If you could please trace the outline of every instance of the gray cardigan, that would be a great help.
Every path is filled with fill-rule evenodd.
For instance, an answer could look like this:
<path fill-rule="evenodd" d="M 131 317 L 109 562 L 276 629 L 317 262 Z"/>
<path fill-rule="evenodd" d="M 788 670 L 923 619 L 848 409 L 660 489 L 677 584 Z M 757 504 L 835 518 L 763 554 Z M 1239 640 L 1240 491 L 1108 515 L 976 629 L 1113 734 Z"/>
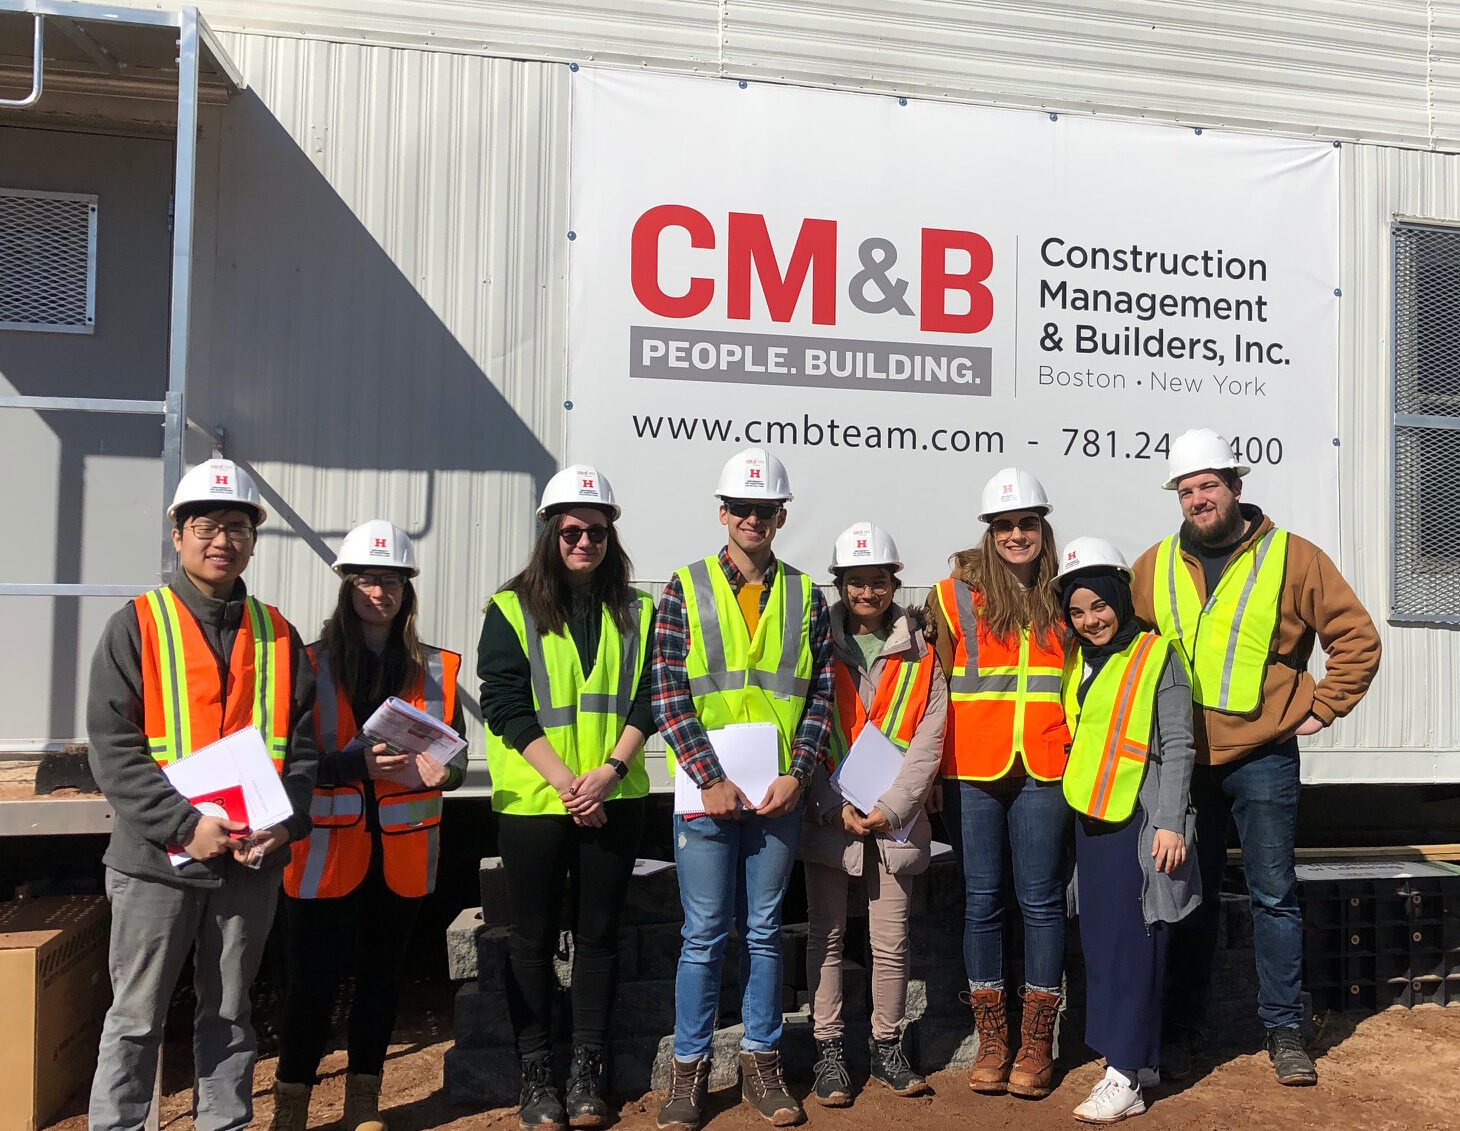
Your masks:
<path fill-rule="evenodd" d="M 1137 815 L 1141 821 L 1138 860 L 1142 873 L 1142 905 L 1146 924 L 1180 921 L 1200 903 L 1202 897 L 1195 842 L 1195 811 L 1188 798 L 1195 755 L 1192 736 L 1192 692 L 1183 665 L 1173 649 L 1158 683 L 1146 771 L 1138 795 Z M 1178 832 L 1186 839 L 1186 859 L 1170 874 L 1158 871 L 1151 853 L 1157 828 Z M 1077 883 L 1070 883 L 1072 913 L 1077 914 Z"/>
<path fill-rule="evenodd" d="M 930 852 L 931 828 L 924 806 L 940 764 L 947 705 L 947 688 L 940 669 L 935 667 L 927 705 L 896 778 L 876 804 L 895 828 L 914 820 L 908 841 L 900 843 L 888 836 L 872 837 L 882 865 L 889 874 L 915 874 L 927 868 Z M 845 803 L 830 782 L 824 763 L 818 762 L 809 790 L 798 854 L 801 859 L 840 868 L 853 877 L 862 875 L 865 838 L 856 838 L 828 822 L 835 820 Z M 863 668 L 863 654 L 847 633 L 845 608 L 839 600 L 830 612 L 834 658 L 854 673 L 864 707 L 870 706 L 888 659 L 899 655 L 912 662 L 927 654 L 930 646 L 905 610 L 895 603 L 892 607 L 893 620 L 889 636 L 870 671 Z"/>

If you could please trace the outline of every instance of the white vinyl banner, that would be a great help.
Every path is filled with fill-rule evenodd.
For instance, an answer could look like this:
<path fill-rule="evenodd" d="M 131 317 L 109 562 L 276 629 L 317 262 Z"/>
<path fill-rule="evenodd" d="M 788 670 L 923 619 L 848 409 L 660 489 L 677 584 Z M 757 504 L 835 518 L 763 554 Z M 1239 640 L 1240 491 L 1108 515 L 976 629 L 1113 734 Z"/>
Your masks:
<path fill-rule="evenodd" d="M 721 463 L 740 448 L 761 444 L 786 463 L 795 497 L 775 550 L 824 581 L 835 535 L 859 519 L 885 526 L 902 550 L 905 582 L 925 586 L 946 575 L 949 552 L 979 541 L 979 490 L 1001 468 L 1034 472 L 1048 490 L 1057 540 L 1092 534 L 1110 537 L 1130 558 L 1180 524 L 1178 499 L 1163 489 L 1170 441 L 1189 427 L 1215 427 L 1252 469 L 1243 494 L 1289 529 L 1337 552 L 1338 149 L 1330 143 L 930 103 L 771 85 L 582 68 L 573 75 L 568 403 L 564 461 L 594 463 L 612 482 L 624 511 L 621 526 L 639 578 L 653 581 L 724 544 L 712 495 Z"/>

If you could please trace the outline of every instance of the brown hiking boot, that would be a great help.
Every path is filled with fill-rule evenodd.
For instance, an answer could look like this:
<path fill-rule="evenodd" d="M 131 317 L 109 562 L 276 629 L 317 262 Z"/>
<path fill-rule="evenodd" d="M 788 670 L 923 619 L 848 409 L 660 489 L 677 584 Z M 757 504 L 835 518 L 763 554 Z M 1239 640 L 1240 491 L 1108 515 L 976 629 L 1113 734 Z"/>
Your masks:
<path fill-rule="evenodd" d="M 379 1112 L 379 1101 L 381 1077 L 348 1073 L 346 1077 L 344 1105 L 342 1120 L 344 1131 L 387 1131 L 387 1125 Z"/>
<path fill-rule="evenodd" d="M 805 1121 L 805 1114 L 800 1104 L 786 1089 L 783 1077 L 779 1050 L 763 1052 L 740 1052 L 739 1061 L 742 1083 L 742 1097 L 773 1125 L 779 1127 L 797 1125 Z"/>
<path fill-rule="evenodd" d="M 978 1043 L 976 1057 L 969 1071 L 969 1087 L 974 1091 L 987 1094 L 1000 1094 L 1005 1092 L 1013 1059 L 1009 1045 L 1007 1014 L 1005 993 L 1002 989 L 988 988 L 970 991 L 964 996 L 971 1006 Z"/>
<path fill-rule="evenodd" d="M 711 1061 L 707 1058 L 685 1062 L 673 1057 L 671 1064 L 671 1078 L 668 1094 L 657 1115 L 656 1124 L 660 1131 L 696 1131 L 703 1119 L 703 1108 L 707 1092 Z"/>
<path fill-rule="evenodd" d="M 1024 997 L 1021 1045 L 1008 1079 L 1008 1092 L 1030 1098 L 1042 1098 L 1052 1091 L 1053 1071 L 1052 1045 L 1060 1001 L 1060 995 L 1025 987 Z"/>
<path fill-rule="evenodd" d="M 276 1081 L 274 1088 L 274 1109 L 268 1131 L 305 1131 L 308 1123 L 308 1110 L 312 1087 L 305 1084 Z"/>

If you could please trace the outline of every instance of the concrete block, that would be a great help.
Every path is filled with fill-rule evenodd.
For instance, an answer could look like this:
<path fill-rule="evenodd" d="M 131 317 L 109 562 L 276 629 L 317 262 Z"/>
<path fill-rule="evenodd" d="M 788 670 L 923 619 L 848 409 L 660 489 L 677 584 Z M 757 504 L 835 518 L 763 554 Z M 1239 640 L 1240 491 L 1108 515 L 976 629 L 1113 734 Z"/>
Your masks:
<path fill-rule="evenodd" d="M 617 989 L 611 1021 L 613 1033 L 636 1037 L 652 1037 L 656 1040 L 674 1029 L 674 979 L 620 982 Z"/>
<path fill-rule="evenodd" d="M 1252 950 L 1254 945 L 1250 896 L 1245 894 L 1222 892 L 1220 896 L 1220 920 L 1219 937 L 1227 948 L 1237 950 Z"/>
<path fill-rule="evenodd" d="M 621 914 L 621 922 L 628 925 L 671 923 L 682 922 L 683 916 L 675 865 L 670 861 L 643 858 L 636 861 Z"/>
<path fill-rule="evenodd" d="M 443 1071 L 443 1086 L 448 1102 L 463 1106 L 494 1107 L 516 1105 L 520 1092 L 520 1066 L 515 1050 L 510 1047 L 493 1047 L 473 1048 L 453 1047 L 445 1052 Z"/>
<path fill-rule="evenodd" d="M 446 943 L 449 978 L 454 981 L 463 981 L 477 978 L 477 937 L 483 926 L 481 907 L 463 909 L 446 929 Z"/>
<path fill-rule="evenodd" d="M 637 936 L 637 976 L 642 979 L 658 979 L 675 977 L 682 943 L 681 925 L 677 923 L 642 924 L 635 929 Z"/>
<path fill-rule="evenodd" d="M 505 871 L 501 857 L 481 858 L 479 869 L 479 884 L 484 925 L 506 927 L 509 922 L 509 902 Z"/>
<path fill-rule="evenodd" d="M 783 964 L 783 982 L 794 989 L 807 989 L 806 963 L 809 927 L 807 923 L 782 925 L 781 940 Z"/>
<path fill-rule="evenodd" d="M 954 914 L 961 921 L 964 911 L 965 890 L 963 878 L 951 857 L 933 860 L 924 874 L 927 890 L 927 907 L 930 914 Z"/>
<path fill-rule="evenodd" d="M 610 1042 L 608 1080 L 610 1093 L 614 1095 L 642 1096 L 652 1088 L 653 1071 L 661 1041 L 661 1034 L 630 1038 L 615 1038 Z"/>
<path fill-rule="evenodd" d="M 462 983 L 455 996 L 453 1006 L 453 1033 L 455 1045 L 461 1047 L 512 1046 L 514 1039 L 505 992 L 494 988 L 480 990 L 476 981 Z"/>
<path fill-rule="evenodd" d="M 639 969 L 639 937 L 637 927 L 620 927 L 617 939 L 618 975 L 619 981 L 637 981 L 641 976 Z"/>
<path fill-rule="evenodd" d="M 909 1022 L 904 1031 L 904 1047 L 911 1063 L 921 1072 L 927 1073 L 971 1065 L 977 1054 L 977 1037 L 972 1031 L 971 1017 L 961 1028 L 950 1019 L 925 1018 Z"/>

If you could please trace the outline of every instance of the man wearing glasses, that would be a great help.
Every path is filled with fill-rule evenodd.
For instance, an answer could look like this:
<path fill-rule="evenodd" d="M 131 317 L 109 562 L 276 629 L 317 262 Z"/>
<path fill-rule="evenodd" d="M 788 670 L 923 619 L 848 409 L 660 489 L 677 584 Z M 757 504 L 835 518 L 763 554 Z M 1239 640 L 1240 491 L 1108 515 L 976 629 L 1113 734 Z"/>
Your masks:
<path fill-rule="evenodd" d="M 669 747 L 670 772 L 688 775 L 699 788 L 704 813 L 675 815 L 675 855 L 685 922 L 675 990 L 676 1014 L 670 1093 L 657 1118 L 658 1128 L 693 1131 L 702 1121 L 726 937 L 734 921 L 741 942 L 742 1038 L 740 1060 L 743 1098 L 777 1127 L 802 1122 L 805 1114 L 785 1087 L 779 1052 L 782 1024 L 781 909 L 799 838 L 803 790 L 828 746 L 832 716 L 833 674 L 829 615 L 824 599 L 807 575 L 777 560 L 771 548 L 792 496 L 783 463 L 760 447 L 734 455 L 723 468 L 716 492 L 729 541 L 718 554 L 680 569 L 666 587 L 656 618 L 652 676 L 654 718 Z M 731 723 L 770 722 L 776 729 L 780 772 L 763 797 L 748 797 L 723 771 L 708 734 Z"/>
<path fill-rule="evenodd" d="M 196 1126 L 203 1131 L 235 1131 L 252 1119 L 252 1072 L 257 1051 L 248 995 L 271 927 L 289 842 L 310 832 L 309 810 L 318 757 L 310 716 L 315 693 L 313 672 L 299 636 L 277 610 L 249 596 L 240 578 L 254 550 L 257 525 L 267 517 L 251 477 L 228 460 L 215 458 L 182 476 L 169 511 L 180 567 L 171 584 L 138 597 L 109 620 L 92 662 L 87 721 L 91 768 L 116 815 L 104 862 L 112 914 L 110 954 L 113 1000 L 105 1021 L 89 1107 L 89 1125 L 99 1131 L 135 1131 L 144 1125 L 150 1108 L 164 1019 L 184 961 L 191 950 L 197 1006 L 194 1019 Z M 169 783 L 161 768 L 248 726 L 258 727 L 292 804 L 293 816 L 281 825 L 250 831 L 244 822 L 195 807 Z M 185 853 L 184 863 L 172 864 L 168 853 Z"/>
<path fill-rule="evenodd" d="M 1241 501 L 1247 467 L 1239 463 L 1226 439 L 1209 429 L 1191 429 L 1170 444 L 1167 490 L 1175 492 L 1184 518 L 1180 531 L 1147 550 L 1134 564 L 1135 611 L 1180 645 L 1192 674 L 1196 759 L 1190 793 L 1196 812 L 1196 844 L 1204 899 L 1196 911 L 1173 927 L 1167 969 L 1166 1029 L 1161 1066 L 1172 1079 L 1188 1075 L 1201 1044 L 1218 930 L 1229 815 L 1237 826 L 1252 914 L 1260 1018 L 1267 1029 L 1267 1047 L 1279 1083 L 1290 1086 L 1316 1085 L 1317 1070 L 1300 1037 L 1302 924 L 1297 894 L 1294 845 L 1299 789 L 1299 736 L 1314 734 L 1353 710 L 1370 685 L 1379 664 L 1381 643 L 1372 620 L 1332 561 L 1315 544 L 1280 529 L 1257 507 Z M 1316 638 L 1325 652 L 1325 674 L 1316 683 L 1307 668 Z"/>

